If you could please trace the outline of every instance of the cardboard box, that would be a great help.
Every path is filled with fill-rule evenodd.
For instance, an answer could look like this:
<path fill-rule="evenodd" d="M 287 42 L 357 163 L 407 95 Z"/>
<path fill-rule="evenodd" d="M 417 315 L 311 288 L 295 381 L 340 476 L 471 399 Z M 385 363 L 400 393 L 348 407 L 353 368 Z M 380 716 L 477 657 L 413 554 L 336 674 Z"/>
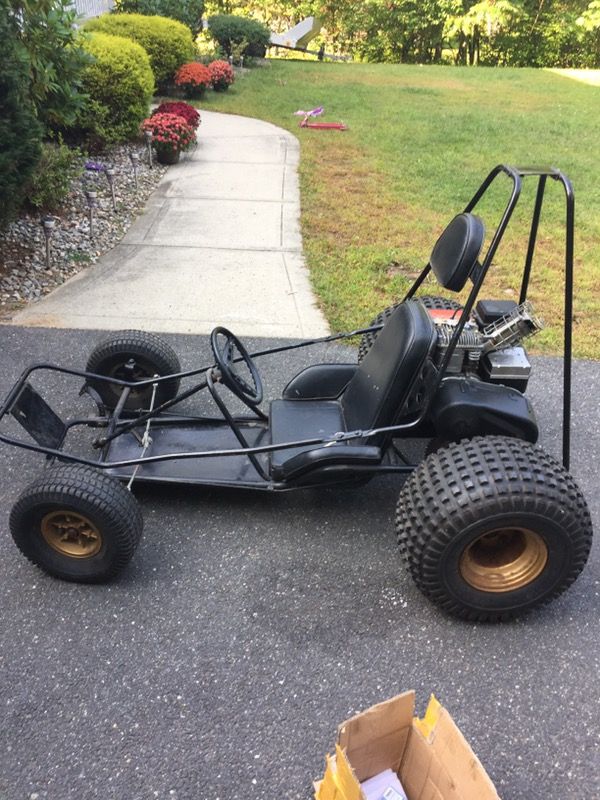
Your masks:
<path fill-rule="evenodd" d="M 324 778 L 315 785 L 315 800 L 365 800 L 360 783 L 390 768 L 398 774 L 409 800 L 500 800 L 496 789 L 464 737 L 448 713 L 432 695 L 424 719 L 414 717 L 415 693 L 410 691 L 372 707 L 347 721 L 339 727 L 335 756 L 327 756 Z"/>

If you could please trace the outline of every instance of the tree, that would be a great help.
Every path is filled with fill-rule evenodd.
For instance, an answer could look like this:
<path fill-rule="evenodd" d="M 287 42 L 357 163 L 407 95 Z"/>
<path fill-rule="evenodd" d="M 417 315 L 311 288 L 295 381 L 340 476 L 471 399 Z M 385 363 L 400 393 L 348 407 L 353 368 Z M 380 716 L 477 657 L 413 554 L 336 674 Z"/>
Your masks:
<path fill-rule="evenodd" d="M 324 28 L 317 42 L 324 42 L 328 51 L 349 53 L 361 59 L 372 61 L 435 63 L 446 60 L 449 48 L 453 51 L 455 63 L 468 65 L 559 66 L 594 66 L 600 63 L 600 0 L 448 0 L 305 0 L 206 0 L 208 13 L 231 13 L 253 17 L 266 23 L 274 31 L 283 31 L 309 15 L 321 18 Z"/>
<path fill-rule="evenodd" d="M 525 18 L 526 13 L 520 3 L 509 0 L 483 0 L 467 8 L 463 14 L 449 18 L 446 31 L 449 38 L 456 41 L 456 63 L 474 65 L 481 63 L 506 64 L 508 60 L 506 52 L 510 50 L 511 38 L 515 35 L 517 24 Z"/>
<path fill-rule="evenodd" d="M 0 40 L 4 44 L 0 49 L 0 224 L 5 224 L 11 217 L 21 200 L 23 187 L 36 165 L 40 155 L 41 143 L 41 128 L 36 118 L 34 107 L 29 95 L 30 65 L 27 54 L 19 40 L 17 22 L 8 0 L 0 0 Z"/>
<path fill-rule="evenodd" d="M 520 18 L 513 26 L 510 38 L 505 41 L 505 63 L 515 66 L 574 66 L 583 64 L 584 54 L 578 35 L 576 20 L 584 8 L 586 0 L 521 0 L 520 4 L 524 12 Z"/>
<path fill-rule="evenodd" d="M 70 126 L 74 122 L 86 99 L 81 91 L 81 73 L 89 60 L 80 45 L 80 35 L 74 25 L 77 16 L 69 0 L 9 0 L 14 16 L 20 20 L 18 36 L 29 57 L 30 86 L 29 92 L 40 120 L 47 129 Z"/>
<path fill-rule="evenodd" d="M 363 3 L 347 0 L 341 3 L 323 2 L 319 13 L 335 45 L 369 61 L 385 61 L 431 63 L 441 61 L 444 41 L 444 24 L 449 14 L 458 10 L 461 4 L 454 0 L 401 0 L 369 0 Z"/>
<path fill-rule="evenodd" d="M 587 45 L 586 50 L 589 55 L 589 62 L 585 66 L 598 66 L 600 63 L 600 0 L 592 0 L 585 11 L 576 21 L 580 31 L 580 39 Z"/>

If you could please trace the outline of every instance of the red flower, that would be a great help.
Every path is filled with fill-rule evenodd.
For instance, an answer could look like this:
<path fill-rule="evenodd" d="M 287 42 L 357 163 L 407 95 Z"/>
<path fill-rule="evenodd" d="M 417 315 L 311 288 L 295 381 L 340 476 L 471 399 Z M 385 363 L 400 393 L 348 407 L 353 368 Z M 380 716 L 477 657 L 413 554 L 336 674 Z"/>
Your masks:
<path fill-rule="evenodd" d="M 187 103 L 183 102 L 173 102 L 171 101 L 162 103 L 156 110 L 152 112 L 152 116 L 165 113 L 175 114 L 184 118 L 190 127 L 197 129 L 200 123 L 200 114 L 194 107 Z"/>
<path fill-rule="evenodd" d="M 203 87 L 207 87 L 211 85 L 211 74 L 208 68 L 204 65 L 197 62 L 191 62 L 181 66 L 175 76 L 175 84 L 179 87 L 193 87 L 198 88 Z"/>

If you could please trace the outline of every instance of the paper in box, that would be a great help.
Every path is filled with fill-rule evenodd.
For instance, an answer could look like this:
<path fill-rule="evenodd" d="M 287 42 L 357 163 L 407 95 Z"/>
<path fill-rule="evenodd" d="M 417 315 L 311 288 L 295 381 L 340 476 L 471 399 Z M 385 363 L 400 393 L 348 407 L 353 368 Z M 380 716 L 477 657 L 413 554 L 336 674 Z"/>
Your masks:
<path fill-rule="evenodd" d="M 500 800 L 495 787 L 464 737 L 444 707 L 432 696 L 423 720 L 414 716 L 415 693 L 410 691 L 372 707 L 348 720 L 339 727 L 335 756 L 328 756 L 324 779 L 315 785 L 315 800 L 366 800 L 360 784 L 387 769 L 392 769 L 399 777 L 409 800 Z"/>
<path fill-rule="evenodd" d="M 386 770 L 367 780 L 361 783 L 361 788 L 366 800 L 407 800 L 407 797 L 395 772 L 390 769 Z"/>

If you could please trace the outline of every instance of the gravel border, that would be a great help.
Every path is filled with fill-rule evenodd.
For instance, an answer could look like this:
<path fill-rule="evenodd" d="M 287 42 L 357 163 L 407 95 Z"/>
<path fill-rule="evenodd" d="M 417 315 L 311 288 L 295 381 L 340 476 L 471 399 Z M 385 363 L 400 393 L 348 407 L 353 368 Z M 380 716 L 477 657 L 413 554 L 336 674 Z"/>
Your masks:
<path fill-rule="evenodd" d="M 83 176 L 73 181 L 70 192 L 59 212 L 51 216 L 57 221 L 51 237 L 50 269 L 46 268 L 46 250 L 44 233 L 41 223 L 42 213 L 23 213 L 0 234 L 0 317 L 9 318 L 11 312 L 39 299 L 91 264 L 118 243 L 144 206 L 168 168 L 155 162 L 149 169 L 147 152 L 142 146 L 120 145 L 94 157 L 93 161 L 115 170 L 114 182 L 116 206 L 114 211 L 110 187 L 105 173 L 86 170 Z M 93 224 L 93 238 L 90 233 L 88 204 L 84 192 L 85 188 L 97 192 Z M 137 169 L 137 189 L 130 155 L 133 151 L 139 153 L 139 165 Z"/>

